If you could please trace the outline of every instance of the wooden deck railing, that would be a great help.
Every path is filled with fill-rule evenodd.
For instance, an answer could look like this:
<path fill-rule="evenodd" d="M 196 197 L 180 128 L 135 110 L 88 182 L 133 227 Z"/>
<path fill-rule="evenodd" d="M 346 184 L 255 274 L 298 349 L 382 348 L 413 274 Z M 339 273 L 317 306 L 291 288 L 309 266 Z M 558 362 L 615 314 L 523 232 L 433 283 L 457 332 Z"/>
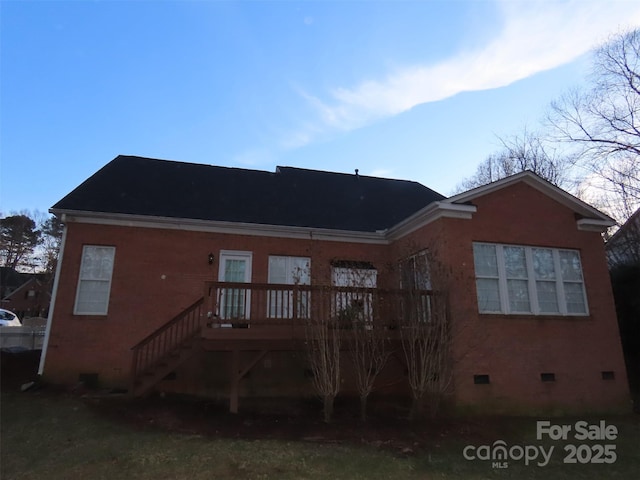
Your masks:
<path fill-rule="evenodd" d="M 430 320 L 433 291 L 424 290 L 388 289 L 332 286 L 267 284 L 223 282 L 206 282 L 204 298 L 208 326 L 212 327 L 247 328 L 255 326 L 302 325 L 309 321 L 318 322 L 331 322 L 339 328 L 350 328 L 354 321 L 362 322 L 366 325 L 394 328 L 406 321 L 408 314 L 425 322 Z"/>
<path fill-rule="evenodd" d="M 132 348 L 133 353 L 132 364 L 132 372 L 134 380 L 139 376 L 155 366 L 164 357 L 171 354 L 201 334 L 204 298 L 201 298 L 175 317 L 142 340 Z"/>
<path fill-rule="evenodd" d="M 326 286 L 265 284 L 221 282 L 206 282 L 204 296 L 175 317 L 132 347 L 131 392 L 138 395 L 162 379 L 164 375 L 194 352 L 195 343 L 201 339 L 219 341 L 217 348 L 231 348 L 229 341 L 250 339 L 264 342 L 277 341 L 289 341 L 301 334 L 304 339 L 306 326 L 324 326 L 348 330 L 357 326 L 372 329 L 380 328 L 392 330 L 412 325 L 408 322 L 430 322 L 432 313 L 433 292 L 425 290 L 388 289 Z M 204 326 L 226 329 L 204 332 Z M 252 329 L 242 331 L 232 331 L 231 328 Z"/>

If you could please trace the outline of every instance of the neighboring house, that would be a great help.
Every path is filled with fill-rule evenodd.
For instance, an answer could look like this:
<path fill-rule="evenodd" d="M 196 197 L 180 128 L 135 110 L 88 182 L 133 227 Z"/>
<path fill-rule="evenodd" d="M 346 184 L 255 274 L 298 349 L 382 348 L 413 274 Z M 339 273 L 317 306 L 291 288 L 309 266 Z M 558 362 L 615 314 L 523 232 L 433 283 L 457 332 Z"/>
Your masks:
<path fill-rule="evenodd" d="M 392 300 L 412 285 L 447 293 L 452 335 L 450 401 L 459 409 L 499 412 L 586 411 L 629 411 L 630 399 L 601 233 L 614 222 L 602 213 L 529 171 L 447 198 L 415 182 L 283 167 L 267 172 L 118 156 L 50 209 L 66 224 L 41 366 L 45 380 L 69 385 L 80 381 L 142 393 L 150 388 L 231 399 L 231 410 L 237 410 L 239 396 L 311 395 L 303 325 L 312 316 L 336 316 L 347 295 L 356 295 L 363 315 L 384 316 L 390 337 L 394 337 L 394 310 L 381 308 L 381 299 Z M 378 393 L 407 393 L 406 372 L 400 348 L 378 380 Z M 428 250 L 444 277 L 415 271 L 416 260 Z M 344 361 L 344 390 L 353 392 L 348 364 Z"/>
<path fill-rule="evenodd" d="M 631 391 L 635 399 L 636 409 L 640 410 L 640 299 L 638 294 L 640 290 L 640 209 L 638 209 L 616 232 L 606 243 L 605 247 L 609 263 L 613 291 L 617 312 L 619 328 L 624 352 Z"/>
<path fill-rule="evenodd" d="M 15 269 L 8 267 L 0 267 L 0 299 L 4 298 L 26 282 L 29 278 L 29 274 L 17 272 Z"/>
<path fill-rule="evenodd" d="M 640 209 L 638 209 L 615 233 L 607 242 L 605 246 L 610 267 L 613 268 L 617 266 L 630 265 L 640 265 Z"/>
<path fill-rule="evenodd" d="M 3 293 L 0 304 L 1 308 L 13 311 L 21 319 L 33 317 L 47 317 L 51 298 L 51 284 L 45 274 L 37 274 L 19 273 L 12 269 L 6 267 L 2 267 L 2 289 Z"/>

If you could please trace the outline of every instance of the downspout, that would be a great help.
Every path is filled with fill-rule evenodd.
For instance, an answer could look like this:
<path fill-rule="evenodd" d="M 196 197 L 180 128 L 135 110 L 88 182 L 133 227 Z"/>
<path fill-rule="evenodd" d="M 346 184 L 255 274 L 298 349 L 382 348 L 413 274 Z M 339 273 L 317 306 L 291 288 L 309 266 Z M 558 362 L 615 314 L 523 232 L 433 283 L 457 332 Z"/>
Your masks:
<path fill-rule="evenodd" d="M 61 245 L 55 274 L 49 311 L 41 355 L 39 364 L 38 373 L 39 377 L 43 374 L 50 335 L 53 317 L 57 295 L 60 275 L 62 265 L 67 234 L 67 226 L 65 223 L 61 241 Z M 63 213 L 61 220 L 64 222 L 65 216 Z"/>

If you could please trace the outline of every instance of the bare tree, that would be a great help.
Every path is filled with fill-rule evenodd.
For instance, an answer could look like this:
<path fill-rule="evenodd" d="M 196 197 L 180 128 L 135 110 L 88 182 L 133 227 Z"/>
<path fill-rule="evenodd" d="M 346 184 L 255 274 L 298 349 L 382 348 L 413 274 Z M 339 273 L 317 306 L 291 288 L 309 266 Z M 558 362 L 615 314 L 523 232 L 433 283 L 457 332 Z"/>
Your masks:
<path fill-rule="evenodd" d="M 451 330 L 448 316 L 446 278 L 444 270 L 437 260 L 432 250 L 424 250 L 410 257 L 403 265 L 402 277 L 404 294 L 400 314 L 400 324 L 401 340 L 406 362 L 408 379 L 412 394 L 412 402 L 410 418 L 420 418 L 424 413 L 424 406 L 428 401 L 430 415 L 435 416 L 439 409 L 440 404 L 450 385 L 452 373 Z M 440 286 L 435 291 L 430 288 L 434 285 Z"/>
<path fill-rule="evenodd" d="M 58 217 L 54 216 L 50 216 L 40 224 L 41 237 L 39 241 L 41 261 L 45 273 L 51 278 L 55 272 L 62 238 L 62 234 L 64 226 Z"/>
<path fill-rule="evenodd" d="M 590 86 L 587 90 L 574 90 L 552 103 L 548 119 L 553 133 L 557 140 L 567 143 L 573 149 L 586 173 L 583 178 L 584 188 L 598 188 L 600 196 L 596 201 L 599 207 L 605 209 L 622 223 L 640 204 L 640 29 L 617 34 L 607 43 L 595 51 Z"/>
<path fill-rule="evenodd" d="M 640 209 L 638 209 L 619 229 L 606 243 L 606 248 L 608 259 L 610 269 L 626 266 L 640 266 Z"/>
<path fill-rule="evenodd" d="M 340 390 L 340 360 L 341 334 L 337 323 L 324 306 L 325 302 L 321 301 L 322 306 L 307 316 L 305 328 L 307 353 L 313 376 L 313 383 L 316 390 L 323 400 L 323 418 L 326 423 L 330 423 L 333 415 L 334 400 Z"/>
<path fill-rule="evenodd" d="M 371 270 L 361 269 L 353 269 L 349 272 L 351 277 L 348 283 L 352 286 L 337 295 L 339 306 L 338 316 L 340 324 L 348 328 L 351 335 L 351 342 L 348 350 L 353 365 L 360 402 L 360 416 L 363 423 L 367 418 L 367 401 L 374 387 L 375 381 L 384 368 L 390 355 L 389 343 L 385 326 L 385 319 L 381 314 L 384 310 L 384 298 L 380 298 L 375 288 L 375 283 L 372 279 Z"/>
<path fill-rule="evenodd" d="M 545 140 L 540 134 L 529 132 L 526 128 L 523 134 L 505 138 L 499 138 L 502 147 L 500 151 L 491 155 L 479 165 L 474 175 L 462 181 L 457 187 L 456 191 L 463 191 L 493 182 L 505 177 L 527 170 L 531 171 L 557 186 L 566 186 L 570 181 L 570 170 L 574 162 L 574 158 L 558 151 L 553 145 Z"/>

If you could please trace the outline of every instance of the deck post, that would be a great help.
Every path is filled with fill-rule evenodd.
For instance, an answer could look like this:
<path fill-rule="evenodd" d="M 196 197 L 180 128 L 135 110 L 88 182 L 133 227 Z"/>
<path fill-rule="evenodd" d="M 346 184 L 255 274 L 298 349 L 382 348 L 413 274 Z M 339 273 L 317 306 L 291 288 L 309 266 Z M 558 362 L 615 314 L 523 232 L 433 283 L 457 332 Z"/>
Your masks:
<path fill-rule="evenodd" d="M 230 413 L 238 414 L 238 405 L 240 374 L 239 362 L 240 358 L 240 351 L 237 349 L 232 350 L 230 385 Z"/>

